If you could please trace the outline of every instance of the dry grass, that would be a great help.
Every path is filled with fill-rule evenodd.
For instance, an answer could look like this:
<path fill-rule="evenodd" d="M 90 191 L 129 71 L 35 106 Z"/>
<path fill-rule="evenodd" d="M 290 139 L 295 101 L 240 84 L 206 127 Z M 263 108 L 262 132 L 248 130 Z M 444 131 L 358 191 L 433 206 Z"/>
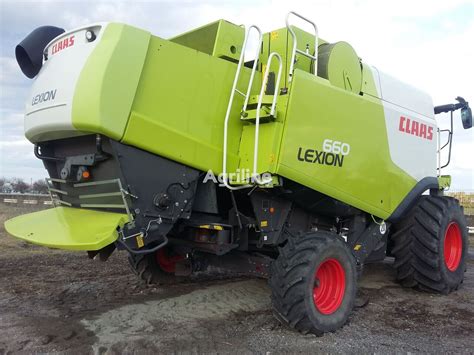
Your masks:
<path fill-rule="evenodd" d="M 464 207 L 464 213 L 471 216 L 474 215 L 474 193 L 470 192 L 447 192 L 447 195 L 454 197 L 459 200 L 460 204 Z"/>

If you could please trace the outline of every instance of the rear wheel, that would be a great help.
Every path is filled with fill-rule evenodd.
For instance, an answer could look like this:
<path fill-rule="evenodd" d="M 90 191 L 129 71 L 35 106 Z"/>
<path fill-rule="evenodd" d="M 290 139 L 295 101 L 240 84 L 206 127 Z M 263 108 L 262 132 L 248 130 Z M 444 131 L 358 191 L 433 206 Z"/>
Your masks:
<path fill-rule="evenodd" d="M 356 272 L 354 259 L 344 242 L 336 235 L 326 232 L 318 232 L 299 237 L 290 238 L 285 246 L 280 249 L 280 254 L 271 267 L 270 285 L 272 293 L 272 304 L 275 315 L 281 322 L 303 333 L 312 333 L 318 335 L 331 331 L 337 330 L 345 324 L 353 308 L 356 291 Z"/>
<path fill-rule="evenodd" d="M 446 294 L 459 288 L 463 280 L 466 267 L 466 260 L 468 248 L 468 240 L 466 223 L 462 208 L 455 198 L 441 196 L 421 196 L 418 202 L 405 219 L 393 226 L 394 233 L 391 237 L 393 241 L 392 253 L 395 257 L 395 266 L 397 270 L 397 278 L 403 286 L 416 288 Z"/>
<path fill-rule="evenodd" d="M 178 277 L 174 275 L 176 268 L 176 263 L 184 259 L 184 257 L 176 253 L 172 249 L 166 248 L 159 249 L 156 253 L 144 254 L 145 255 L 135 254 L 129 254 L 128 260 L 133 271 L 137 275 L 148 285 L 155 284 L 168 284 L 175 283 L 183 279 L 183 277 Z"/>

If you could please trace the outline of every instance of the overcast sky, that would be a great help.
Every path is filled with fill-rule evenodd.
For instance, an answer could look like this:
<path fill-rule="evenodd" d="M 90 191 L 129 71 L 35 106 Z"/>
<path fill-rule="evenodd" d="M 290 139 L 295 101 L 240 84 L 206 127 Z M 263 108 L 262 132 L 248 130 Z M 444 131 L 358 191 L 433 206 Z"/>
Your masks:
<path fill-rule="evenodd" d="M 337 1 L 333 0 L 292 1 L 146 1 L 142 2 L 98 1 L 0 1 L 1 51 L 0 72 L 0 177 L 20 177 L 27 180 L 46 177 L 43 165 L 33 156 L 33 146 L 23 136 L 23 117 L 24 105 L 29 96 L 30 81 L 21 72 L 14 57 L 14 48 L 31 30 L 42 25 L 53 25 L 69 29 L 96 21 L 115 21 L 127 23 L 148 30 L 154 34 L 166 38 L 220 18 L 239 24 L 256 24 L 265 32 L 284 27 L 284 17 L 289 10 L 294 10 L 312 19 L 317 23 L 321 37 L 331 42 L 342 40 L 351 43 L 363 61 L 428 92 L 432 95 L 435 105 L 449 103 L 459 94 L 474 103 L 474 2 L 457 0 L 394 0 L 390 1 L 370 0 Z M 445 172 L 453 176 L 453 190 L 474 190 L 474 129 L 463 131 L 458 112 L 455 116 L 455 131 L 452 162 Z M 440 125 L 446 126 L 449 121 L 447 115 L 439 118 Z M 412 155 L 406 159 L 424 159 Z"/>

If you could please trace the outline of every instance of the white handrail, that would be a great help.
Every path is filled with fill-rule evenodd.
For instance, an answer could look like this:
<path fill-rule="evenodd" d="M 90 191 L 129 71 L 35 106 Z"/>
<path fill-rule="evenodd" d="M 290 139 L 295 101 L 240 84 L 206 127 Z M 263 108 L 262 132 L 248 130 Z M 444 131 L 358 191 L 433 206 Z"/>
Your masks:
<path fill-rule="evenodd" d="M 253 170 L 252 177 L 255 182 L 260 185 L 271 183 L 272 179 L 265 181 L 259 181 L 259 175 L 257 172 L 258 155 L 259 135 L 260 113 L 262 104 L 262 100 L 264 95 L 269 74 L 270 70 L 271 63 L 273 58 L 277 58 L 279 62 L 279 67 L 277 77 L 275 84 L 275 90 L 273 95 L 273 99 L 271 108 L 270 115 L 274 116 L 275 112 L 276 103 L 280 88 L 279 87 L 281 77 L 282 69 L 282 60 L 280 55 L 276 52 L 272 52 L 269 56 L 267 62 L 266 69 L 264 74 L 261 88 L 257 106 L 256 110 L 255 133 L 255 138 L 253 164 Z"/>
<path fill-rule="evenodd" d="M 292 82 L 295 60 L 297 52 L 298 53 L 303 55 L 313 60 L 313 69 L 314 75 L 317 75 L 317 68 L 318 46 L 318 29 L 315 23 L 308 19 L 296 13 L 297 12 L 290 11 L 286 17 L 286 26 L 292 37 L 293 41 L 293 46 L 290 64 L 290 68 L 288 82 Z M 313 26 L 315 33 L 315 52 L 314 56 L 307 51 L 303 51 L 297 48 L 297 40 L 296 35 L 292 27 L 289 23 L 289 18 L 291 14 L 307 22 Z"/>
<path fill-rule="evenodd" d="M 254 59 L 254 61 L 246 94 L 244 95 L 245 99 L 243 109 L 241 113 L 245 110 L 248 102 L 250 93 L 252 86 L 255 73 L 262 43 L 263 36 L 261 31 L 256 25 L 251 25 L 246 32 L 237 68 L 227 109 L 224 123 L 223 152 L 223 166 L 222 171 L 223 179 L 223 183 L 228 189 L 233 190 L 244 189 L 242 188 L 252 187 L 252 185 L 246 185 L 235 187 L 229 185 L 227 174 L 227 154 L 228 128 L 228 124 L 233 103 L 235 92 L 237 92 L 242 95 L 243 93 L 238 90 L 237 87 L 242 66 L 244 62 L 244 58 L 249 36 L 251 29 L 255 29 L 258 33 L 258 44 Z"/>
<path fill-rule="evenodd" d="M 439 128 L 437 128 L 437 150 L 438 166 L 437 170 L 438 174 L 438 176 L 441 176 L 441 133 Z"/>
<path fill-rule="evenodd" d="M 254 60 L 247 90 L 243 106 L 241 113 L 241 119 L 243 118 L 242 115 L 245 111 L 247 107 L 252 87 L 254 78 L 261 49 L 261 48 L 263 41 L 263 35 L 260 29 L 256 26 L 253 25 L 249 27 L 249 32 L 251 28 L 254 28 L 259 32 L 258 45 L 255 53 Z M 244 43 L 244 46 L 246 46 L 246 43 Z"/>

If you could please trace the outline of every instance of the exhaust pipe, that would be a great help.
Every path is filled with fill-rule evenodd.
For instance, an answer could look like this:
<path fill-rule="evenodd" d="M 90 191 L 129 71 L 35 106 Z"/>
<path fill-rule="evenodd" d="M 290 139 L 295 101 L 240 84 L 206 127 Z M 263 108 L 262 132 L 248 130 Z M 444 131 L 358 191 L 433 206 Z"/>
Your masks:
<path fill-rule="evenodd" d="M 42 26 L 35 29 L 18 44 L 15 49 L 16 60 L 24 74 L 31 79 L 35 77 L 39 72 L 42 66 L 43 60 L 43 53 L 44 49 L 49 42 L 66 31 L 64 29 L 52 26 Z"/>

